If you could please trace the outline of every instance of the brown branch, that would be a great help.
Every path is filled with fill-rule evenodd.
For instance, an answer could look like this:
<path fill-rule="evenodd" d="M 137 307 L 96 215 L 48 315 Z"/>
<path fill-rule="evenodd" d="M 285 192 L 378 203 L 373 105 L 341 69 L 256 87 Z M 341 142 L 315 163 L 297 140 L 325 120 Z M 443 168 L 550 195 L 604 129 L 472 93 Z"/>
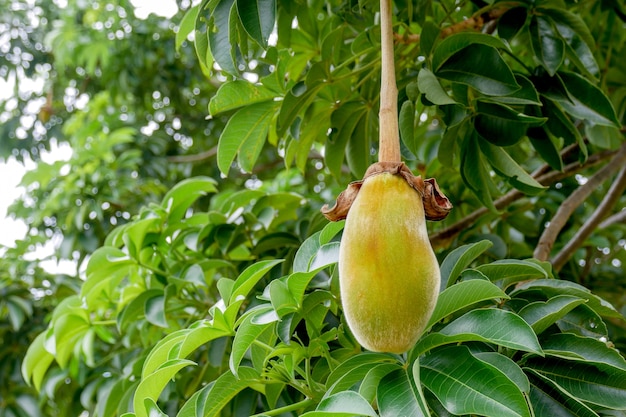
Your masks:
<path fill-rule="evenodd" d="M 566 178 L 580 171 L 597 165 L 610 157 L 616 153 L 616 151 L 606 151 L 591 155 L 583 165 L 577 162 L 566 165 L 562 171 L 549 171 L 549 165 L 545 164 L 533 172 L 531 176 L 537 180 L 540 184 L 547 186 Z M 459 233 L 473 225 L 477 219 L 488 213 L 488 209 L 481 207 L 455 223 L 435 233 L 430 236 L 431 244 L 435 247 L 446 247 L 450 241 L 456 237 Z M 515 189 L 508 192 L 494 201 L 494 206 L 499 210 L 524 197 L 526 195 Z M 569 154 L 578 147 L 575 144 L 564 149 L 561 153 L 562 158 Z"/>
<path fill-rule="evenodd" d="M 617 223 L 626 223 L 626 209 L 622 209 L 622 210 L 608 217 L 603 221 L 599 224 L 598 228 L 603 229 L 607 228 Z"/>
<path fill-rule="evenodd" d="M 620 149 L 610 162 L 594 174 L 587 182 L 576 189 L 561 205 L 542 234 L 536 247 L 534 253 L 534 257 L 539 260 L 546 261 L 549 257 L 553 246 L 560 232 L 576 208 L 598 187 L 626 163 L 626 143 L 624 143 Z"/>
<path fill-rule="evenodd" d="M 454 34 L 467 31 L 472 31 L 479 32 L 486 26 L 492 23 L 501 17 L 505 12 L 509 10 L 510 6 L 501 6 L 485 12 L 482 9 L 471 17 L 442 29 L 440 33 L 440 38 L 442 39 Z M 420 34 L 394 34 L 394 38 L 397 43 L 406 44 L 420 43 Z"/>
<path fill-rule="evenodd" d="M 187 155 L 182 155 L 170 156 L 166 158 L 168 162 L 175 163 L 189 163 L 200 162 L 209 159 L 217 154 L 217 146 L 204 151 L 197 154 Z"/>
<path fill-rule="evenodd" d="M 615 179 L 606 195 L 600 204 L 584 224 L 579 228 L 574 237 L 570 239 L 560 251 L 552 260 L 553 267 L 557 272 L 561 269 L 577 249 L 582 246 L 585 241 L 612 209 L 615 205 L 626 189 L 626 166 L 624 166 Z"/>

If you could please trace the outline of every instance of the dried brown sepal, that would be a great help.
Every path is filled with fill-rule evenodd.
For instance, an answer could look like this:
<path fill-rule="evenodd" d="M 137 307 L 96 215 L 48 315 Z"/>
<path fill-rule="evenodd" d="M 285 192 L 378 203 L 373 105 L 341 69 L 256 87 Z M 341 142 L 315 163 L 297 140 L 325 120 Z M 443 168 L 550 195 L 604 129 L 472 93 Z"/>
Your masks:
<path fill-rule="evenodd" d="M 422 197 L 426 219 L 434 221 L 443 220 L 448 214 L 452 208 L 452 205 L 448 198 L 441 192 L 435 179 L 431 178 L 424 180 L 419 176 L 415 176 L 407 166 L 402 162 L 379 162 L 371 165 L 367 170 L 362 180 L 353 182 L 348 185 L 347 189 L 340 193 L 334 206 L 329 208 L 329 205 L 324 205 L 321 210 L 322 214 L 330 221 L 337 221 L 345 219 L 364 181 L 371 176 L 386 172 L 396 175 L 402 176 L 412 188 L 416 190 Z"/>

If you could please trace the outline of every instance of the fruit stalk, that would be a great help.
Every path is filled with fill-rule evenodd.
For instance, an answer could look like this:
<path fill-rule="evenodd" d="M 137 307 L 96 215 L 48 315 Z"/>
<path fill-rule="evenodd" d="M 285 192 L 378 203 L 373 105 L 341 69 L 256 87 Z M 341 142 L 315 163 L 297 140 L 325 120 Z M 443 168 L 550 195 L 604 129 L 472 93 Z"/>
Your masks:
<path fill-rule="evenodd" d="M 392 21 L 392 0 L 381 0 L 380 5 L 381 29 L 381 85 L 379 117 L 379 162 L 401 162 L 400 143 L 398 124 L 398 116 L 397 101 L 398 93 L 395 74 L 393 34 Z"/>

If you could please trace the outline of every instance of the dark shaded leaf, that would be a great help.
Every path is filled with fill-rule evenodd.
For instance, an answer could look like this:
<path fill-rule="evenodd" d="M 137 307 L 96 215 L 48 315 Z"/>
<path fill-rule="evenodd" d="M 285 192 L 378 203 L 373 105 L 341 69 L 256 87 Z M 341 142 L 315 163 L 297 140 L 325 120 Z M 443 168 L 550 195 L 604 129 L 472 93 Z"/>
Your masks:
<path fill-rule="evenodd" d="M 612 104 L 603 91 L 580 75 L 575 73 L 561 71 L 558 75 L 566 87 L 569 94 L 569 100 L 561 100 L 560 103 L 565 111 L 577 118 L 589 121 L 596 124 L 610 126 L 620 126 L 619 122 Z"/>
<path fill-rule="evenodd" d="M 454 346 L 438 350 L 422 358 L 421 367 L 422 382 L 438 399 L 447 410 L 455 415 L 476 414 L 491 417 L 531 417 L 530 412 L 523 394 L 514 382 L 494 366 L 478 359 L 473 356 L 468 348 L 464 346 Z"/>
<path fill-rule="evenodd" d="M 255 40 L 261 47 L 266 47 L 268 39 L 271 34 L 274 27 L 276 16 L 276 0 L 237 0 L 236 3 L 238 12 L 242 25 L 251 38 Z"/>
<path fill-rule="evenodd" d="M 553 77 L 561 65 L 564 57 L 564 41 L 559 37 L 554 28 L 551 20 L 542 16 L 535 15 L 532 19 L 530 25 L 531 45 L 535 55 L 549 74 Z"/>
<path fill-rule="evenodd" d="M 555 358 L 542 359 L 538 358 L 528 362 L 528 366 L 541 375 L 552 381 L 573 397 L 594 405 L 616 409 L 626 409 L 626 371 L 611 367 L 605 367 L 601 369 L 591 364 L 576 363 Z"/>
<path fill-rule="evenodd" d="M 435 73 L 438 77 L 459 83 L 466 84 L 487 95 L 500 96 L 511 94 L 520 89 L 511 70 L 502 58 L 496 48 L 482 44 L 472 44 L 459 51 L 449 58 L 437 69 Z"/>

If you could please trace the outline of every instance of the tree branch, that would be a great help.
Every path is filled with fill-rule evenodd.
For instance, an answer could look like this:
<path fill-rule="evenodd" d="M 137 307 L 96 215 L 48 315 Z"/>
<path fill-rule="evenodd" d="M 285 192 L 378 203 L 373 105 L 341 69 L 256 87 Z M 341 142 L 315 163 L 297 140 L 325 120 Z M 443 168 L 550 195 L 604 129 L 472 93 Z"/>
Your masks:
<path fill-rule="evenodd" d="M 599 224 L 598 228 L 602 229 L 607 228 L 617 223 L 626 223 L 626 209 L 622 209 L 622 210 L 610 216 L 603 221 Z"/>
<path fill-rule="evenodd" d="M 563 267 L 577 249 L 582 246 L 585 241 L 612 209 L 626 189 L 626 166 L 624 166 L 612 184 L 607 194 L 588 220 L 581 226 L 572 239 L 571 238 L 560 251 L 552 260 L 553 267 L 557 272 Z"/>
<path fill-rule="evenodd" d="M 505 12 L 509 10 L 510 6 L 499 6 L 501 7 L 494 8 L 486 12 L 483 9 L 472 16 L 464 20 L 449 26 L 441 30 L 440 35 L 442 39 L 456 33 L 467 31 L 481 31 L 484 27 L 500 18 Z M 420 43 L 420 34 L 394 34 L 394 38 L 398 43 L 407 44 Z"/>
<path fill-rule="evenodd" d="M 216 155 L 217 151 L 217 146 L 204 151 L 197 154 L 187 155 L 182 155 L 170 156 L 166 158 L 168 162 L 175 163 L 189 163 L 200 162 L 210 158 Z"/>
<path fill-rule="evenodd" d="M 599 186 L 611 176 L 626 163 L 626 143 L 624 143 L 620 149 L 610 162 L 598 171 L 584 184 L 578 188 L 563 202 L 542 234 L 536 247 L 534 253 L 534 257 L 539 260 L 546 261 L 549 257 L 553 246 L 560 232 L 576 208 Z"/>
<path fill-rule="evenodd" d="M 612 156 L 616 154 L 616 151 L 605 151 L 590 156 L 584 164 L 576 162 L 566 165 L 562 171 L 549 170 L 549 165 L 545 164 L 531 174 L 540 184 L 548 186 L 563 179 L 567 178 L 579 171 L 595 166 Z M 481 207 L 455 223 L 435 233 L 430 236 L 431 244 L 435 247 L 443 247 L 448 246 L 448 242 L 453 239 L 460 233 L 468 228 L 478 219 L 482 216 L 488 213 L 488 209 Z M 494 205 L 498 210 L 505 207 L 525 196 L 520 190 L 513 189 L 494 201 Z M 563 158 L 577 148 L 575 144 L 564 149 L 561 153 Z"/>

